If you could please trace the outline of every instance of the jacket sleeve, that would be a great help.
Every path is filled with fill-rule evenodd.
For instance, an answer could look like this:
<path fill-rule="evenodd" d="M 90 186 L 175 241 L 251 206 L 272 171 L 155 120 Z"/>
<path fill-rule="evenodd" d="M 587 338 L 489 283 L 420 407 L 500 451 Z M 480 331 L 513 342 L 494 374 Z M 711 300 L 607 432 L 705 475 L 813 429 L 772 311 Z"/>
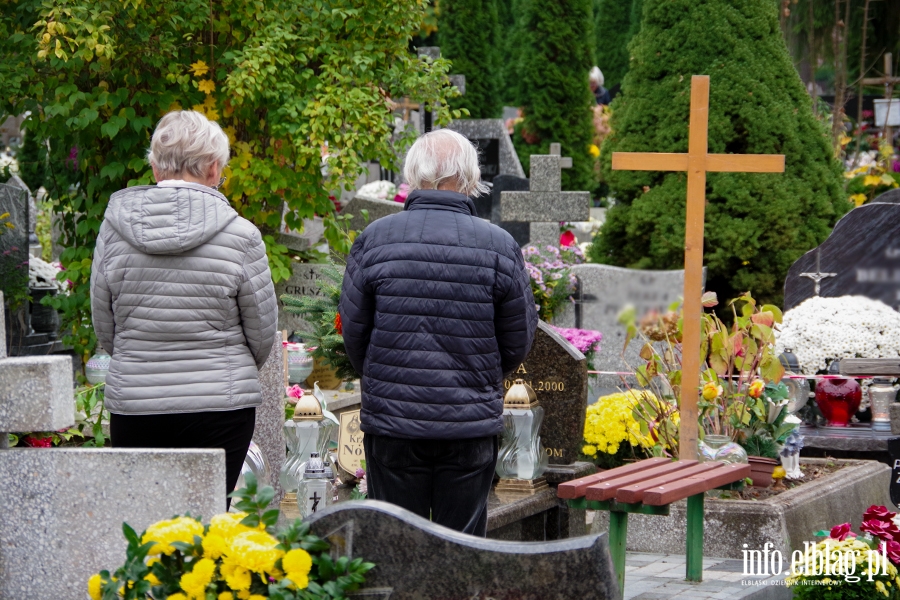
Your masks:
<path fill-rule="evenodd" d="M 345 349 L 353 367 L 359 375 L 363 375 L 363 368 L 372 330 L 374 325 L 375 301 L 373 292 L 366 283 L 363 270 L 360 265 L 360 260 L 363 253 L 364 235 L 360 235 L 355 242 L 348 258 L 344 275 L 339 305 Z"/>
<path fill-rule="evenodd" d="M 91 297 L 91 307 L 93 327 L 100 346 L 112 357 L 114 351 L 115 325 L 112 295 L 106 275 L 106 254 L 105 241 L 106 225 L 104 222 L 98 236 L 94 252 L 91 271 L 90 287 Z"/>
<path fill-rule="evenodd" d="M 499 297 L 495 304 L 495 316 L 494 321 L 495 333 L 501 358 L 501 365 L 504 375 L 514 371 L 525 359 L 530 351 L 537 326 L 538 317 L 530 281 L 521 252 L 516 248 L 510 252 L 508 257 L 513 264 L 511 272 L 497 275 L 507 282 L 506 290 L 501 285 Z"/>
<path fill-rule="evenodd" d="M 244 336 L 258 368 L 262 367 L 271 352 L 275 339 L 277 324 L 277 303 L 264 243 L 258 231 L 254 231 L 242 267 L 242 274 L 237 299 Z"/>

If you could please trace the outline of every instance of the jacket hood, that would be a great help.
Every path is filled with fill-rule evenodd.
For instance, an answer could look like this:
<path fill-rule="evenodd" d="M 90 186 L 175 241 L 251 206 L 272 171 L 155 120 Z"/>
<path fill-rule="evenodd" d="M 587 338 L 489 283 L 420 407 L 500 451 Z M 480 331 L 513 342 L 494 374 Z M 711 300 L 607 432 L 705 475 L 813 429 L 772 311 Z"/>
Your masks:
<path fill-rule="evenodd" d="M 404 210 L 429 209 L 447 210 L 477 216 L 476 208 L 472 199 L 460 193 L 446 190 L 415 190 L 409 194 L 404 204 Z"/>
<path fill-rule="evenodd" d="M 201 184 L 180 183 L 172 186 L 136 186 L 119 191 L 112 195 L 104 217 L 129 245 L 147 254 L 180 254 L 205 243 L 222 230 L 238 216 L 222 193 Z"/>

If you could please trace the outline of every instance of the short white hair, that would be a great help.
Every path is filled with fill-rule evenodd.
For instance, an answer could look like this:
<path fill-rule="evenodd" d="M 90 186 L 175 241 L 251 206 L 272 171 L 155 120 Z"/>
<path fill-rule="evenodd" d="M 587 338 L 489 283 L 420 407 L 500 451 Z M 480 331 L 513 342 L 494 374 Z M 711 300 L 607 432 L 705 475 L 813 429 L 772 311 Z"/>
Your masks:
<path fill-rule="evenodd" d="M 160 171 L 160 175 L 166 178 L 171 178 L 187 173 L 199 178 L 205 177 L 210 166 L 216 161 L 220 170 L 225 167 L 230 156 L 229 139 L 218 124 L 209 120 L 200 112 L 185 110 L 168 112 L 159 122 L 152 136 L 148 159 L 150 163 Z"/>
<path fill-rule="evenodd" d="M 422 189 L 436 189 L 444 183 L 452 183 L 457 191 L 468 196 L 488 193 L 489 187 L 481 181 L 477 148 L 466 137 L 449 129 L 441 129 L 424 134 L 418 138 L 406 155 L 404 170 L 404 176 L 411 191 Z"/>
<path fill-rule="evenodd" d="M 589 75 L 589 79 L 592 83 L 596 83 L 597 86 L 602 87 L 604 84 L 604 76 L 601 70 L 596 66 L 591 68 Z"/>

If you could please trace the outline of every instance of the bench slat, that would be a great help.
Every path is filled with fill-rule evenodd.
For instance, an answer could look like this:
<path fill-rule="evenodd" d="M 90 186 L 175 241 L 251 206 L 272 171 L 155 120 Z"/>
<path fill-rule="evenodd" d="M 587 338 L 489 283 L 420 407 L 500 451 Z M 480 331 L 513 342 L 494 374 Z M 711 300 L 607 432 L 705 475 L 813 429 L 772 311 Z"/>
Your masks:
<path fill-rule="evenodd" d="M 728 464 L 720 463 L 719 467 L 710 471 L 673 483 L 646 490 L 643 496 L 643 503 L 649 505 L 665 505 L 742 479 L 750 476 L 750 464 Z"/>
<path fill-rule="evenodd" d="M 717 469 L 718 465 L 715 463 L 700 463 L 685 469 L 630 485 L 620 488 L 616 493 L 615 498 L 617 502 L 626 503 L 634 503 L 641 502 L 646 491 L 653 488 L 671 483 L 675 483 L 687 478 L 697 476 L 712 470 Z"/>
<path fill-rule="evenodd" d="M 562 499 L 574 499 L 584 497 L 588 486 L 624 475 L 636 472 L 657 465 L 671 462 L 670 459 L 663 457 L 656 457 L 647 459 L 584 477 L 560 484 L 557 491 L 558 497 Z"/>
<path fill-rule="evenodd" d="M 645 468 L 639 471 L 622 475 L 611 480 L 593 484 L 586 489 L 585 497 L 589 500 L 606 500 L 614 498 L 618 490 L 623 487 L 686 469 L 697 464 L 697 460 L 681 461 L 673 461 L 667 460 L 665 464 L 660 464 L 650 468 Z"/>

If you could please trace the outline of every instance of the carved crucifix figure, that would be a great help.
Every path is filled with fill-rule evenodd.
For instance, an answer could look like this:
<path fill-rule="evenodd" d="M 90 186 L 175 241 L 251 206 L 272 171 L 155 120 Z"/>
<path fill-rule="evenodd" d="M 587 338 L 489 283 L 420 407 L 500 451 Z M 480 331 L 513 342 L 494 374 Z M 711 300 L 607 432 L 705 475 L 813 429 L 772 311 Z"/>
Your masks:
<path fill-rule="evenodd" d="M 820 267 L 820 260 L 819 251 L 817 248 L 816 253 L 816 263 L 817 268 L 815 273 L 801 273 L 799 277 L 805 277 L 811 279 L 815 284 L 814 290 L 815 292 L 815 296 L 819 296 L 820 292 L 820 282 L 824 279 L 831 277 L 836 277 L 838 273 L 822 273 Z"/>
<path fill-rule="evenodd" d="M 618 170 L 687 171 L 687 203 L 686 216 L 682 382 L 680 405 L 680 459 L 697 460 L 698 420 L 698 397 L 700 377 L 700 336 L 702 307 L 701 300 L 703 283 L 703 250 L 706 178 L 706 172 L 784 172 L 784 155 L 754 155 L 708 154 L 709 76 L 694 75 L 691 82 L 689 137 L 689 153 L 612 153 L 612 168 Z"/>

